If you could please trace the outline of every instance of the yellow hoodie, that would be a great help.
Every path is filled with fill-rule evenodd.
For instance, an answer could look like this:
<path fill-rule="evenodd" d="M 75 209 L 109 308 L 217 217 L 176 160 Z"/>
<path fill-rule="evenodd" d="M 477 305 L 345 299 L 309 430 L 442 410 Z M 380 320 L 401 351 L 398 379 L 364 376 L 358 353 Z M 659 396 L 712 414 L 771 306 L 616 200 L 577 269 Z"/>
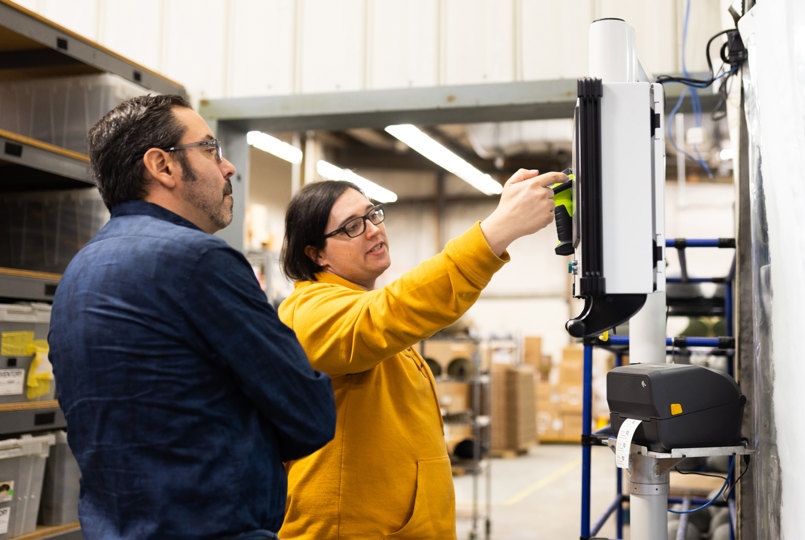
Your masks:
<path fill-rule="evenodd" d="M 329 272 L 318 273 L 316 281 L 296 282 L 293 293 L 278 307 L 281 320 L 295 331 L 313 367 L 332 377 L 337 413 L 336 435 L 332 441 L 311 456 L 286 464 L 289 480 L 285 521 L 279 535 L 283 540 L 378 539 L 445 540 L 456 539 L 454 489 L 433 376 L 413 345 L 455 321 L 472 306 L 493 275 L 508 259 L 508 253 L 500 259 L 489 247 L 477 222 L 469 231 L 449 242 L 443 251 L 382 289 L 368 291 Z"/>

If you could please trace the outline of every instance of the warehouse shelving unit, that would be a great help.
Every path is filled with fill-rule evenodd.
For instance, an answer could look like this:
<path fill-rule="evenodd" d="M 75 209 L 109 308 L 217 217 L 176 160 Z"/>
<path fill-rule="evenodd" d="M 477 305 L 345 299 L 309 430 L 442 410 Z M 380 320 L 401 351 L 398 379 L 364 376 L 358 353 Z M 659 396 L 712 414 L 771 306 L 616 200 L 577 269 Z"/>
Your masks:
<path fill-rule="evenodd" d="M 100 45 L 8 0 L 0 0 L 0 52 L 4 57 L 2 79 L 25 79 L 98 73 L 113 73 L 146 89 L 161 93 L 186 93 L 182 85 L 131 61 Z"/>
<path fill-rule="evenodd" d="M 121 56 L 10 1 L 0 0 L 0 82 L 99 74 L 113 74 L 143 88 L 143 92 L 186 94 L 183 86 Z M 84 154 L 5 129 L 0 125 L 0 194 L 11 196 L 19 191 L 35 191 L 45 193 L 51 190 L 91 189 L 94 185 L 89 173 L 89 158 Z M 32 401 L 0 404 L 0 439 L 30 433 L 39 433 L 66 428 L 65 419 L 56 399 L 41 401 Z M 2 268 L 0 272 L 0 298 L 10 301 L 51 302 L 61 276 L 29 268 Z M 15 537 L 20 540 L 48 539 L 80 540 L 83 536 L 77 522 L 57 526 L 39 527 L 34 532 Z"/>
<path fill-rule="evenodd" d="M 58 430 L 66 429 L 66 420 L 56 399 L 0 403 L 0 440 L 18 437 L 25 434 L 38 435 L 49 433 Z M 0 269 L 0 298 L 12 301 L 51 301 L 60 276 L 52 274 L 8 269 Z M 83 537 L 78 523 L 70 523 L 54 526 L 38 526 L 34 532 L 13 537 L 14 539 L 27 540 L 42 539 L 79 540 Z"/>
<path fill-rule="evenodd" d="M 491 465 L 489 459 L 491 421 L 490 408 L 490 375 L 488 369 L 483 365 L 481 349 L 483 343 L 478 339 L 446 337 L 444 338 L 431 338 L 420 342 L 420 354 L 425 358 L 437 384 L 444 383 L 456 385 L 463 391 L 468 401 L 465 406 L 460 405 L 456 408 L 442 408 L 442 417 L 448 431 L 451 426 L 470 427 L 471 438 L 459 442 L 465 445 L 465 450 L 457 457 L 455 447 L 449 448 L 454 474 L 471 474 L 473 482 L 471 526 L 469 540 L 490 537 L 491 525 Z M 428 355 L 428 345 L 440 344 L 442 350 L 454 343 L 461 351 L 460 356 L 443 356 L 440 362 Z M 481 511 L 481 490 L 480 481 L 482 477 L 484 482 L 484 507 Z M 479 522 L 483 522 L 483 534 L 479 529 Z M 468 450 L 469 456 L 464 455 Z"/>
<path fill-rule="evenodd" d="M 593 526 L 590 521 L 591 477 L 591 446 L 596 445 L 608 446 L 607 439 L 616 434 L 609 433 L 609 426 L 596 433 L 591 433 L 592 415 L 592 359 L 594 347 L 601 347 L 615 353 L 615 367 L 623 365 L 623 354 L 628 352 L 629 338 L 622 336 L 612 336 L 603 341 L 596 338 L 586 338 L 584 346 L 583 396 L 581 535 L 581 539 L 592 539 L 614 513 L 616 521 L 616 534 L 618 539 L 623 538 L 624 514 L 624 503 L 628 501 L 628 495 L 623 492 L 623 471 L 619 470 L 616 476 L 615 497 Z M 702 297 L 701 302 L 706 304 L 704 311 L 691 303 L 671 310 L 672 299 L 669 303 L 668 316 L 687 316 L 713 314 L 724 317 L 728 336 L 716 337 L 691 337 L 683 336 L 666 338 L 666 344 L 671 354 L 676 348 L 699 347 L 724 351 L 731 360 L 736 341 L 732 335 L 732 311 L 733 307 L 732 288 L 734 276 L 734 263 L 728 275 L 722 278 L 692 278 L 688 275 L 684 249 L 689 248 L 736 248 L 734 239 L 666 239 L 666 248 L 676 248 L 679 253 L 681 276 L 676 278 L 666 278 L 667 282 L 689 284 L 708 282 L 724 284 L 724 297 L 716 303 Z M 707 500 L 688 498 L 681 500 L 669 497 L 669 502 L 683 503 L 688 508 L 690 504 L 706 504 Z M 732 363 L 727 361 L 727 373 L 733 377 Z M 730 495 L 730 506 L 734 508 L 734 490 Z M 731 529 L 734 538 L 734 512 L 732 512 Z M 684 526 L 686 520 L 680 522 L 680 529 Z"/>

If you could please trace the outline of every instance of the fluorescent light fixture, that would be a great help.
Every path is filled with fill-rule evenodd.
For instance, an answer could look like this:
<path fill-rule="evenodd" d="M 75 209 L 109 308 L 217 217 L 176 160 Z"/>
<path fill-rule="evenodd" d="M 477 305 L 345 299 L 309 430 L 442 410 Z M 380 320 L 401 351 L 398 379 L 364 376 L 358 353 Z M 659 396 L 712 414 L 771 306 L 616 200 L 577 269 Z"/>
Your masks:
<path fill-rule="evenodd" d="M 292 145 L 265 133 L 258 131 L 249 131 L 247 134 L 247 143 L 252 146 L 266 152 L 274 155 L 284 160 L 294 164 L 298 164 L 302 162 L 303 155 L 302 151 Z"/>
<path fill-rule="evenodd" d="M 489 175 L 485 174 L 411 124 L 388 125 L 384 130 L 441 167 L 452 173 L 487 195 L 500 194 L 502 190 L 502 185 Z"/>
<path fill-rule="evenodd" d="M 317 161 L 317 170 L 318 174 L 325 178 L 332 180 L 349 181 L 357 185 L 364 193 L 367 197 L 383 203 L 387 203 L 396 201 L 398 197 L 395 193 L 365 178 L 358 175 L 352 171 L 347 169 L 343 169 L 324 160 Z"/>

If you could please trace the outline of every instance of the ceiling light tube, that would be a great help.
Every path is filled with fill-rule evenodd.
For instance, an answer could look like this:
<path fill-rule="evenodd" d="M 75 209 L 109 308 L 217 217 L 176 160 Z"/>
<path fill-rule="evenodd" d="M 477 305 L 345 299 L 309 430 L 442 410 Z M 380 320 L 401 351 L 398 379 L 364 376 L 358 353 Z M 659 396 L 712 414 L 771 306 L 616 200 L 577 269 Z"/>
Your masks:
<path fill-rule="evenodd" d="M 501 194 L 502 186 L 488 174 L 483 173 L 463 159 L 411 124 L 388 125 L 384 130 L 433 162 L 457 176 L 477 189 L 487 195 Z"/>
<path fill-rule="evenodd" d="M 302 162 L 303 155 L 302 151 L 294 146 L 263 132 L 257 131 L 249 131 L 247 134 L 247 143 L 252 146 L 294 164 L 298 164 Z"/>
<path fill-rule="evenodd" d="M 352 182 L 358 186 L 368 198 L 384 203 L 395 202 L 398 197 L 395 193 L 347 169 L 343 169 L 324 160 L 317 161 L 317 173 L 326 179 Z"/>

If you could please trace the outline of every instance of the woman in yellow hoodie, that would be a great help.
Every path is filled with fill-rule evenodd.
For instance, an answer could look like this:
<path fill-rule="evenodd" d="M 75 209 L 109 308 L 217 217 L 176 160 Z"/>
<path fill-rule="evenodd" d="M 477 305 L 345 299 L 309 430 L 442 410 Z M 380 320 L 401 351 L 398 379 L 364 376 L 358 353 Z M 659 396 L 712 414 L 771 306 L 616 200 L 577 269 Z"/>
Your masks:
<path fill-rule="evenodd" d="M 295 281 L 294 290 L 279 308 L 280 319 L 294 330 L 313 367 L 331 376 L 337 411 L 335 439 L 311 456 L 285 464 L 289 478 L 285 521 L 279 535 L 284 540 L 376 539 L 447 540 L 456 538 L 454 488 L 432 372 L 412 346 L 456 321 L 474 303 L 495 272 L 509 259 L 505 249 L 513 240 L 540 230 L 552 221 L 554 206 L 550 185 L 567 180 L 564 174 L 520 170 L 506 182 L 497 207 L 488 217 L 448 243 L 443 251 L 383 288 L 375 289 L 376 279 L 391 265 L 382 207 L 373 203 L 352 183 L 327 181 L 307 185 L 293 198 L 287 210 L 282 258 L 283 273 Z"/>

